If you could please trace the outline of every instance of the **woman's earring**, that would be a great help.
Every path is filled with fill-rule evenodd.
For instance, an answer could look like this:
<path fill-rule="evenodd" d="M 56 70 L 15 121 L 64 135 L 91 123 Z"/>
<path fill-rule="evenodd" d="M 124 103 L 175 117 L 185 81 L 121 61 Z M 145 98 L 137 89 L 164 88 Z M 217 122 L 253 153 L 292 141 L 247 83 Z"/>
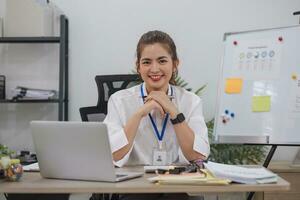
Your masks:
<path fill-rule="evenodd" d="M 173 77 L 176 78 L 178 74 L 178 71 L 176 70 L 174 70 L 172 74 Z"/>

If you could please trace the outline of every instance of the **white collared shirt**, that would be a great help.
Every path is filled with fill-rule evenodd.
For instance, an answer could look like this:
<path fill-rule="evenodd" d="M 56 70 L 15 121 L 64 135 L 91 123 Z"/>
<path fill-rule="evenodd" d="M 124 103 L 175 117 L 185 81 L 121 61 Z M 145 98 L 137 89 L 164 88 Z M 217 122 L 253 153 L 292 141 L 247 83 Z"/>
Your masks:
<path fill-rule="evenodd" d="M 129 143 L 123 128 L 136 111 L 143 105 L 143 99 L 141 95 L 141 85 L 138 85 L 131 88 L 122 90 L 115 93 L 109 98 L 108 105 L 108 113 L 104 121 L 108 127 L 109 136 L 112 152 L 117 151 Z M 210 149 L 209 145 L 207 128 L 202 113 L 202 103 L 200 97 L 180 87 L 174 86 L 169 86 L 168 95 L 170 95 L 170 87 L 173 87 L 173 97 L 172 102 L 176 105 L 178 110 L 183 113 L 189 126 L 193 131 L 195 135 L 193 149 L 206 157 L 208 157 Z M 134 140 L 133 145 L 129 152 L 120 160 L 114 163 L 115 165 L 120 167 L 124 165 L 152 165 L 152 153 L 154 148 L 157 148 L 158 144 L 158 140 L 148 115 L 143 117 L 138 128 L 136 136 Z M 169 152 L 168 157 L 170 162 L 175 162 L 188 163 L 188 160 L 184 156 L 177 141 L 176 135 L 172 123 L 168 120 L 163 140 L 166 150 Z M 159 111 L 152 111 L 151 113 L 160 133 L 161 131 L 164 118 L 161 117 Z M 143 87 L 144 94 L 147 95 L 146 87 Z"/>

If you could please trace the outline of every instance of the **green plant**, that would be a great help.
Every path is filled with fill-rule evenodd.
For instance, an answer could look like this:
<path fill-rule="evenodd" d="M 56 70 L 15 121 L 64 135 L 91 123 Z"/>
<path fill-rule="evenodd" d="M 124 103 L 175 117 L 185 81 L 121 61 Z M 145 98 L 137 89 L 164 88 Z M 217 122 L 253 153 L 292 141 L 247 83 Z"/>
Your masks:
<path fill-rule="evenodd" d="M 11 156 L 14 152 L 15 151 L 10 150 L 7 146 L 0 144 L 0 159 L 3 157 L 7 156 Z"/>

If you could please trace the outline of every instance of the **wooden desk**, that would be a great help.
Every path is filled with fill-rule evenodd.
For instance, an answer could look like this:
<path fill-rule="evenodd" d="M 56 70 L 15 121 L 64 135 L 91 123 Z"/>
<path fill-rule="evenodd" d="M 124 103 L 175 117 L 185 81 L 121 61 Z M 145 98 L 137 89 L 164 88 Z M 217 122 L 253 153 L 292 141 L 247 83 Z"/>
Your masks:
<path fill-rule="evenodd" d="M 290 189 L 290 184 L 280 177 L 277 184 L 262 184 L 258 185 L 238 184 L 232 184 L 224 186 L 201 186 L 179 185 L 158 185 L 148 182 L 147 178 L 155 175 L 153 174 L 146 174 L 142 177 L 117 183 L 96 182 L 86 181 L 59 180 L 57 179 L 46 179 L 41 177 L 40 173 L 36 172 L 25 172 L 20 182 L 0 182 L 0 193 L 185 193 L 210 193 L 245 192 L 253 191 L 258 192 L 286 191 Z M 125 171 L 143 171 L 143 168 L 122 169 Z"/>
<path fill-rule="evenodd" d="M 216 193 L 241 192 L 256 191 L 254 192 L 263 191 L 286 191 L 290 189 L 290 184 L 280 177 L 277 184 L 262 184 L 258 185 L 238 184 L 232 184 L 225 186 L 203 186 L 171 185 L 159 185 L 153 184 L 147 181 L 147 177 L 155 176 L 152 174 L 146 174 L 142 177 L 122 182 L 116 183 L 95 182 L 85 181 L 58 180 L 56 179 L 43 179 L 38 172 L 25 172 L 20 182 L 0 182 L 0 193 Z M 131 169 L 128 171 L 142 171 L 142 168 L 135 168 L 136 169 Z"/>

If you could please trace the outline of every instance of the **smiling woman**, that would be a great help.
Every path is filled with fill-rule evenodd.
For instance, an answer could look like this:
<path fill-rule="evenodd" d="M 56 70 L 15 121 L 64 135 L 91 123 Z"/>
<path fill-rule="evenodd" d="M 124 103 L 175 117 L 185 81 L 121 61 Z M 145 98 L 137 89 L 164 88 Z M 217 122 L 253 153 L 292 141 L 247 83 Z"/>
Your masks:
<path fill-rule="evenodd" d="M 169 35 L 160 31 L 150 31 L 142 35 L 138 43 L 136 55 L 137 55 L 136 65 L 137 71 L 143 81 L 140 85 L 114 93 L 110 98 L 108 102 L 108 112 L 104 121 L 107 125 L 115 165 L 121 167 L 125 165 L 169 165 L 173 163 L 180 163 L 189 164 L 190 161 L 203 160 L 207 158 L 209 154 L 209 146 L 207 130 L 202 113 L 202 100 L 195 94 L 175 85 L 175 79 L 177 75 L 179 60 L 177 56 L 175 43 Z M 168 194 L 158 194 L 154 196 L 143 194 L 136 194 L 132 195 L 121 195 L 121 199 L 149 199 L 153 198 L 166 199 L 191 199 L 187 194 L 182 194 L 170 197 Z"/>
<path fill-rule="evenodd" d="M 175 79 L 177 75 L 179 60 L 177 56 L 176 47 L 175 43 L 169 35 L 160 31 L 150 31 L 142 35 L 138 43 L 136 55 L 137 55 L 136 65 L 138 73 L 143 81 L 140 85 L 114 93 L 110 98 L 108 104 L 108 113 L 104 122 L 107 123 L 115 164 L 120 167 L 124 165 L 167 165 L 175 162 L 188 163 L 190 161 L 207 158 L 209 154 L 209 145 L 206 126 L 202 114 L 202 103 L 200 98 L 196 95 L 180 87 L 175 86 Z"/>

